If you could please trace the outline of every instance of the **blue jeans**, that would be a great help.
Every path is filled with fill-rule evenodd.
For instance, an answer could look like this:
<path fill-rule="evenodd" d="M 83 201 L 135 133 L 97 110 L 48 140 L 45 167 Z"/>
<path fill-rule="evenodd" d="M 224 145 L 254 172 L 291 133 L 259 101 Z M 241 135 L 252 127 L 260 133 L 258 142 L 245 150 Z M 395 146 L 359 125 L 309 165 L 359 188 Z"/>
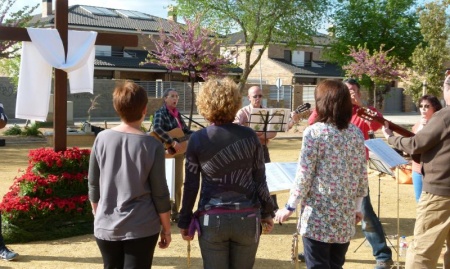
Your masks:
<path fill-rule="evenodd" d="M 416 202 L 420 202 L 419 201 L 422 191 L 422 178 L 423 178 L 422 174 L 421 174 L 417 172 L 413 171 L 412 174 L 412 178 L 414 189 Z"/>
<path fill-rule="evenodd" d="M 387 261 L 392 260 L 392 253 L 391 249 L 387 245 L 385 235 L 380 221 L 374 211 L 371 203 L 370 196 L 370 191 L 367 196 L 363 198 L 362 207 L 362 212 L 364 216 L 362 223 L 362 229 L 366 239 L 367 239 L 371 246 L 372 246 L 373 254 L 377 261 Z"/>
<path fill-rule="evenodd" d="M 218 214 L 204 215 L 199 218 L 201 234 L 199 237 L 199 243 L 203 261 L 203 265 L 205 269 L 252 269 L 254 264 L 260 236 L 260 215 L 258 211 L 254 213 L 236 213 Z"/>

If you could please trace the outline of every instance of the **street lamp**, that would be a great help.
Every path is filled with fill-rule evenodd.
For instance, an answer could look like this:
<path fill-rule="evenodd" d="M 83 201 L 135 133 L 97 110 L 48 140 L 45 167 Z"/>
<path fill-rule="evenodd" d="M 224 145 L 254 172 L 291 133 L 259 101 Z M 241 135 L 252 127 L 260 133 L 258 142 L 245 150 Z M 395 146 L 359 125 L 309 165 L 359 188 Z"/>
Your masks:
<path fill-rule="evenodd" d="M 262 91 L 262 68 L 261 66 L 262 56 L 259 61 L 260 69 L 260 88 Z M 258 49 L 259 54 L 261 54 L 262 49 Z"/>
<path fill-rule="evenodd" d="M 427 84 L 426 80 L 424 80 L 423 85 L 423 90 L 422 95 L 425 95 L 427 91 Z"/>

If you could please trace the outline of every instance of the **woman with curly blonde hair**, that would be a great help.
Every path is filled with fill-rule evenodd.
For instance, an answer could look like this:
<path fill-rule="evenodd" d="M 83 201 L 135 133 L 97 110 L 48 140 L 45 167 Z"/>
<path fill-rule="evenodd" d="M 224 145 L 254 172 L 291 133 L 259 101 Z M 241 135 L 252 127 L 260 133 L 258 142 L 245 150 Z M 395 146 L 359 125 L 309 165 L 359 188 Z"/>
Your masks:
<path fill-rule="evenodd" d="M 273 205 L 269 193 L 265 176 L 265 169 L 262 146 L 255 132 L 250 128 L 238 125 L 233 123 L 235 115 L 241 104 L 241 97 L 236 84 L 230 78 L 208 80 L 202 88 L 197 98 L 197 106 L 200 114 L 212 124 L 208 127 L 200 130 L 191 135 L 186 154 L 184 193 L 178 226 L 184 240 L 192 240 L 196 229 L 198 233 L 204 268 L 253 268 L 261 230 L 261 223 L 265 223 L 269 233 L 273 227 Z M 193 209 L 200 186 L 200 178 L 201 182 L 200 198 L 197 211 L 193 214 Z"/>

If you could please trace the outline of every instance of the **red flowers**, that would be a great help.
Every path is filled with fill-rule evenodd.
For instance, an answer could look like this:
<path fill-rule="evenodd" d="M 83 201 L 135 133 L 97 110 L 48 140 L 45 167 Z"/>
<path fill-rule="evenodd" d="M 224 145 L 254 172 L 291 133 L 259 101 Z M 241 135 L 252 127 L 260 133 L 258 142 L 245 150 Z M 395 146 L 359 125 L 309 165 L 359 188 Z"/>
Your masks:
<path fill-rule="evenodd" d="M 26 219 L 31 220 L 45 218 L 49 215 L 62 214 L 66 217 L 81 215 L 91 214 L 91 210 L 88 198 L 87 176 L 89 160 L 90 150 L 84 149 L 79 149 L 75 147 L 61 152 L 56 152 L 52 149 L 48 148 L 43 148 L 29 151 L 29 165 L 25 172 L 22 176 L 16 178 L 8 193 L 4 196 L 0 206 L 0 210 L 3 219 L 10 223 L 14 223 L 18 220 L 21 224 Z"/>

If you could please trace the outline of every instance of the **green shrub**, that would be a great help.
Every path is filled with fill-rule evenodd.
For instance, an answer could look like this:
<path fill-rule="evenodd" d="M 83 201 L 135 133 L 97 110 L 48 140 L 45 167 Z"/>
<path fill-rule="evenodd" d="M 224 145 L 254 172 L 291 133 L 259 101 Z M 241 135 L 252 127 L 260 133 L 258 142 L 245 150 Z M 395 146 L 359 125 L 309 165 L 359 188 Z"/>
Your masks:
<path fill-rule="evenodd" d="M 42 132 L 39 130 L 40 126 L 38 123 L 34 123 L 30 125 L 32 126 L 26 126 L 24 130 L 23 132 L 22 130 L 22 135 L 29 136 L 42 136 Z"/>
<path fill-rule="evenodd" d="M 21 135 L 22 133 L 21 127 L 16 124 L 15 124 L 9 128 L 9 129 L 4 132 L 4 135 L 11 135 L 9 136 L 17 135 Z"/>

